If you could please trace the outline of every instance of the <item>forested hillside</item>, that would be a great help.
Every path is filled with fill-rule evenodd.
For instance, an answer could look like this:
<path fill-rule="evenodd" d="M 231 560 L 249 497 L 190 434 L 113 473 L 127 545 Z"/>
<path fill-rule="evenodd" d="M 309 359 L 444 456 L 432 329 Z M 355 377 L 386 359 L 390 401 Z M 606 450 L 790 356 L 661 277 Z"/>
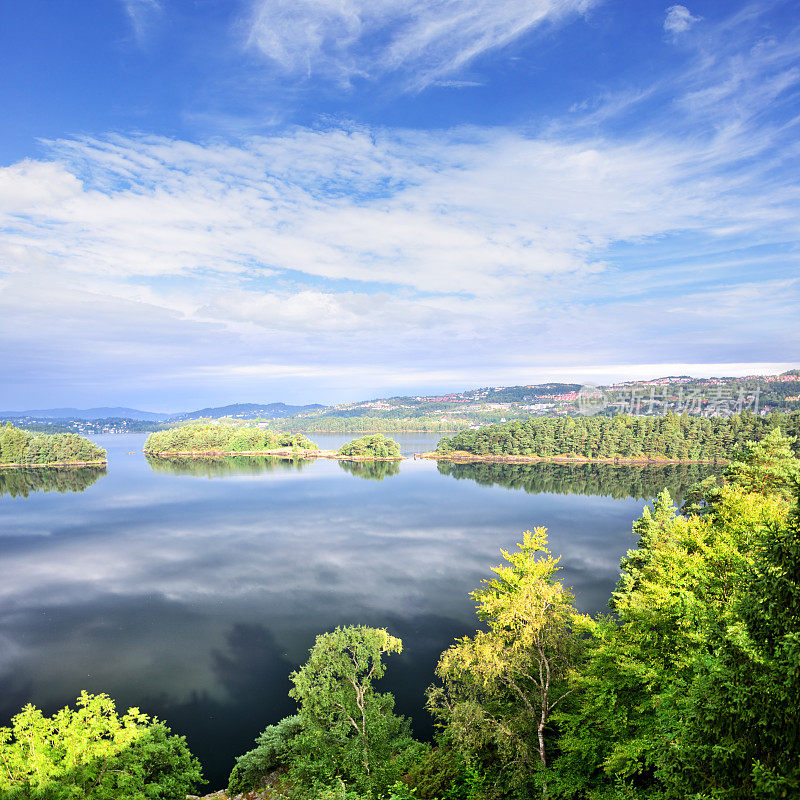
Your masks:
<path fill-rule="evenodd" d="M 154 454 L 165 452 L 173 453 L 218 451 L 219 452 L 242 452 L 263 451 L 282 448 L 292 448 L 306 450 L 318 450 L 317 445 L 307 438 L 297 433 L 275 432 L 271 430 L 251 425 L 210 423 L 193 423 L 155 432 L 148 436 L 144 446 L 144 452 Z"/>
<path fill-rule="evenodd" d="M 444 456 L 457 451 L 476 455 L 548 457 L 623 458 L 644 458 L 709 461 L 728 459 L 749 440 L 758 441 L 774 428 L 796 437 L 800 431 L 800 413 L 783 414 L 775 413 L 762 417 L 745 412 L 725 418 L 707 418 L 669 414 L 660 417 L 619 414 L 613 417 L 582 417 L 534 418 L 462 431 L 439 442 L 436 452 Z"/>
<path fill-rule="evenodd" d="M 36 466 L 58 464 L 103 464 L 106 460 L 106 451 L 84 437 L 69 433 L 47 434 L 33 433 L 6 423 L 0 430 L 0 466 L 19 465 Z"/>

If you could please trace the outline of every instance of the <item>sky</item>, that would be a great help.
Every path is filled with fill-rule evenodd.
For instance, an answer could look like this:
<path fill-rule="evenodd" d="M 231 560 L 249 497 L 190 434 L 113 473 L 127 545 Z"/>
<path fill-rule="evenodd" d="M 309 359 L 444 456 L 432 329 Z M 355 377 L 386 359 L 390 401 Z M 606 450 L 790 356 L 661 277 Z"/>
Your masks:
<path fill-rule="evenodd" d="M 383 396 L 557 380 L 602 382 L 674 374 L 729 375 L 777 372 L 800 365 L 800 15 L 795 1 L 689 0 L 687 5 L 639 0 L 150 0 L 5 0 L 0 33 L 0 347 L 0 410 L 115 404 L 168 412 L 236 402 L 334 403 Z"/>

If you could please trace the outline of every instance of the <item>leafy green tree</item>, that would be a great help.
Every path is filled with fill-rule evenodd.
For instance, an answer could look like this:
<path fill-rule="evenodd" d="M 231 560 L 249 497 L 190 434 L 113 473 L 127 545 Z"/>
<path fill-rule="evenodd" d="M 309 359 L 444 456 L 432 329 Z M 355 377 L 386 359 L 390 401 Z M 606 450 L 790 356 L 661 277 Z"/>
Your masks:
<path fill-rule="evenodd" d="M 507 564 L 492 568 L 497 578 L 483 581 L 484 587 L 473 593 L 478 615 L 486 624 L 486 629 L 458 640 L 441 656 L 436 672 L 445 684 L 442 689 L 431 689 L 428 705 L 450 731 L 450 739 L 476 751 L 488 747 L 495 750 L 504 770 L 513 767 L 517 785 L 538 774 L 543 793 L 547 795 L 545 770 L 548 766 L 548 727 L 553 711 L 571 694 L 568 677 L 580 651 L 580 643 L 573 633 L 574 610 L 572 593 L 555 580 L 559 559 L 552 557 L 547 547 L 546 528 L 525 531 L 516 552 L 501 551 Z"/>
<path fill-rule="evenodd" d="M 384 655 L 402 652 L 402 641 L 383 630 L 362 626 L 346 626 L 318 636 L 307 662 L 290 676 L 294 685 L 289 694 L 297 701 L 302 730 L 294 739 L 291 772 L 306 781 L 331 786 L 339 777 L 360 790 L 383 790 L 403 774 L 419 748 L 410 735 L 408 722 L 393 713 L 394 699 L 391 694 L 376 692 L 373 685 L 385 672 Z"/>
<path fill-rule="evenodd" d="M 728 800 L 768 800 L 800 796 L 800 490 L 796 486 L 795 504 L 787 520 L 782 525 L 773 521 L 762 530 L 731 611 L 720 619 L 697 661 L 697 668 L 690 683 L 676 692 L 664 715 L 669 745 L 660 774 L 674 797 L 721 798 Z M 755 476 L 772 475 L 769 462 L 765 468 L 754 465 Z M 756 491 L 764 488 L 760 479 L 751 486 Z"/>
<path fill-rule="evenodd" d="M 788 500 L 800 475 L 800 462 L 795 456 L 791 446 L 796 442 L 794 437 L 784 436 L 779 428 L 773 428 L 761 441 L 748 441 L 743 453 L 732 462 L 725 475 L 727 481 L 740 487 L 745 491 L 768 495 L 778 495 Z"/>
<path fill-rule="evenodd" d="M 568 797 L 577 790 L 590 798 L 625 797 L 631 791 L 638 797 L 690 797 L 677 755 L 691 753 L 704 758 L 687 736 L 692 714 L 708 720 L 704 707 L 713 708 L 723 692 L 712 695 L 704 674 L 718 670 L 719 645 L 742 626 L 738 605 L 747 594 L 747 580 L 767 531 L 780 528 L 786 520 L 787 504 L 779 493 L 761 493 L 752 481 L 743 486 L 733 482 L 717 487 L 709 513 L 678 516 L 666 492 L 634 525 L 640 544 L 622 560 L 622 575 L 610 603 L 617 617 L 583 621 L 583 631 L 591 643 L 576 683 L 576 705 L 562 714 L 559 744 L 562 754 L 557 765 L 559 792 Z M 765 469 L 757 452 L 749 462 L 750 473 L 760 475 Z M 741 691 L 751 694 L 755 685 L 742 673 Z M 709 747 L 719 755 L 722 750 L 708 738 Z M 706 797 L 698 780 L 694 790 Z M 707 784 L 708 797 L 717 796 Z"/>
<path fill-rule="evenodd" d="M 94 695 L 82 691 L 74 709 L 65 707 L 49 718 L 30 703 L 12 719 L 10 728 L 0 728 L 0 797 L 4 800 L 65 800 L 73 798 L 88 800 L 116 800 L 123 797 L 127 800 L 182 800 L 202 778 L 200 765 L 187 748 L 183 737 L 172 735 L 164 724 L 132 707 L 122 717 L 116 713 L 114 702 L 106 694 Z"/>

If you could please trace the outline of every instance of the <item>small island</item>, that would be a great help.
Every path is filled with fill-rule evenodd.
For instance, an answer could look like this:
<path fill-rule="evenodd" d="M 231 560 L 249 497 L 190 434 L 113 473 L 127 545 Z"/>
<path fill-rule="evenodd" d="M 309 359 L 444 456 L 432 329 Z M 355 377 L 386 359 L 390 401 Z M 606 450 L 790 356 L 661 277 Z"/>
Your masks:
<path fill-rule="evenodd" d="M 273 455 L 281 457 L 303 457 L 320 452 L 318 446 L 300 433 L 279 433 L 257 425 L 206 423 L 190 423 L 155 432 L 148 436 L 143 449 L 146 454 L 155 456 L 206 457 L 217 457 L 227 455 Z"/>
<path fill-rule="evenodd" d="M 388 461 L 401 460 L 400 446 L 396 441 L 381 434 L 378 433 L 357 438 L 339 448 L 338 455 L 353 460 L 369 460 Z"/>
<path fill-rule="evenodd" d="M 440 440 L 435 451 L 422 454 L 423 458 L 464 463 L 481 462 L 534 463 L 538 462 L 647 464 L 662 463 L 727 463 L 749 441 L 760 441 L 774 428 L 796 439 L 800 431 L 800 413 L 773 413 L 764 417 L 745 412 L 725 418 L 694 417 L 689 415 L 639 416 L 620 414 L 610 417 L 539 417 L 465 430 Z"/>
<path fill-rule="evenodd" d="M 402 459 L 398 443 L 380 434 L 362 437 L 345 444 L 338 450 L 321 450 L 316 443 L 299 433 L 277 432 L 265 427 L 255 425 L 218 423 L 191 423 L 152 433 L 146 440 L 143 450 L 148 456 L 162 458 L 218 458 L 228 456 L 266 456 L 283 459 L 328 459 L 354 461 L 390 461 Z"/>
<path fill-rule="evenodd" d="M 105 466 L 107 462 L 106 451 L 80 435 L 69 433 L 34 433 L 7 423 L 0 430 L 0 468 L 85 467 Z"/>

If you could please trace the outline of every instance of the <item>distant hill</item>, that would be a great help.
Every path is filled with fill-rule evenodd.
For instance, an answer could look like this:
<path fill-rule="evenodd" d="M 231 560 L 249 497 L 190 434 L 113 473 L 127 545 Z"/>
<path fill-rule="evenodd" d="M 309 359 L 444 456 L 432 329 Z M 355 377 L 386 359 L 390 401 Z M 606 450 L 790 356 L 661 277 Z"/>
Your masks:
<path fill-rule="evenodd" d="M 225 406 L 206 408 L 195 411 L 172 415 L 169 419 L 179 421 L 207 418 L 217 419 L 223 417 L 231 417 L 239 419 L 268 418 L 276 418 L 291 417 L 303 412 L 318 411 L 327 408 L 319 404 L 304 405 L 299 406 L 282 403 L 259 404 L 247 403 L 237 403 Z"/>
<path fill-rule="evenodd" d="M 172 414 L 144 411 L 123 407 L 99 407 L 90 409 L 62 408 L 19 411 L 8 411 L 0 412 L 0 418 L 9 419 L 26 417 L 36 419 L 79 419 L 90 420 L 114 418 L 123 419 L 130 419 L 146 421 L 163 421 L 171 418 Z"/>

